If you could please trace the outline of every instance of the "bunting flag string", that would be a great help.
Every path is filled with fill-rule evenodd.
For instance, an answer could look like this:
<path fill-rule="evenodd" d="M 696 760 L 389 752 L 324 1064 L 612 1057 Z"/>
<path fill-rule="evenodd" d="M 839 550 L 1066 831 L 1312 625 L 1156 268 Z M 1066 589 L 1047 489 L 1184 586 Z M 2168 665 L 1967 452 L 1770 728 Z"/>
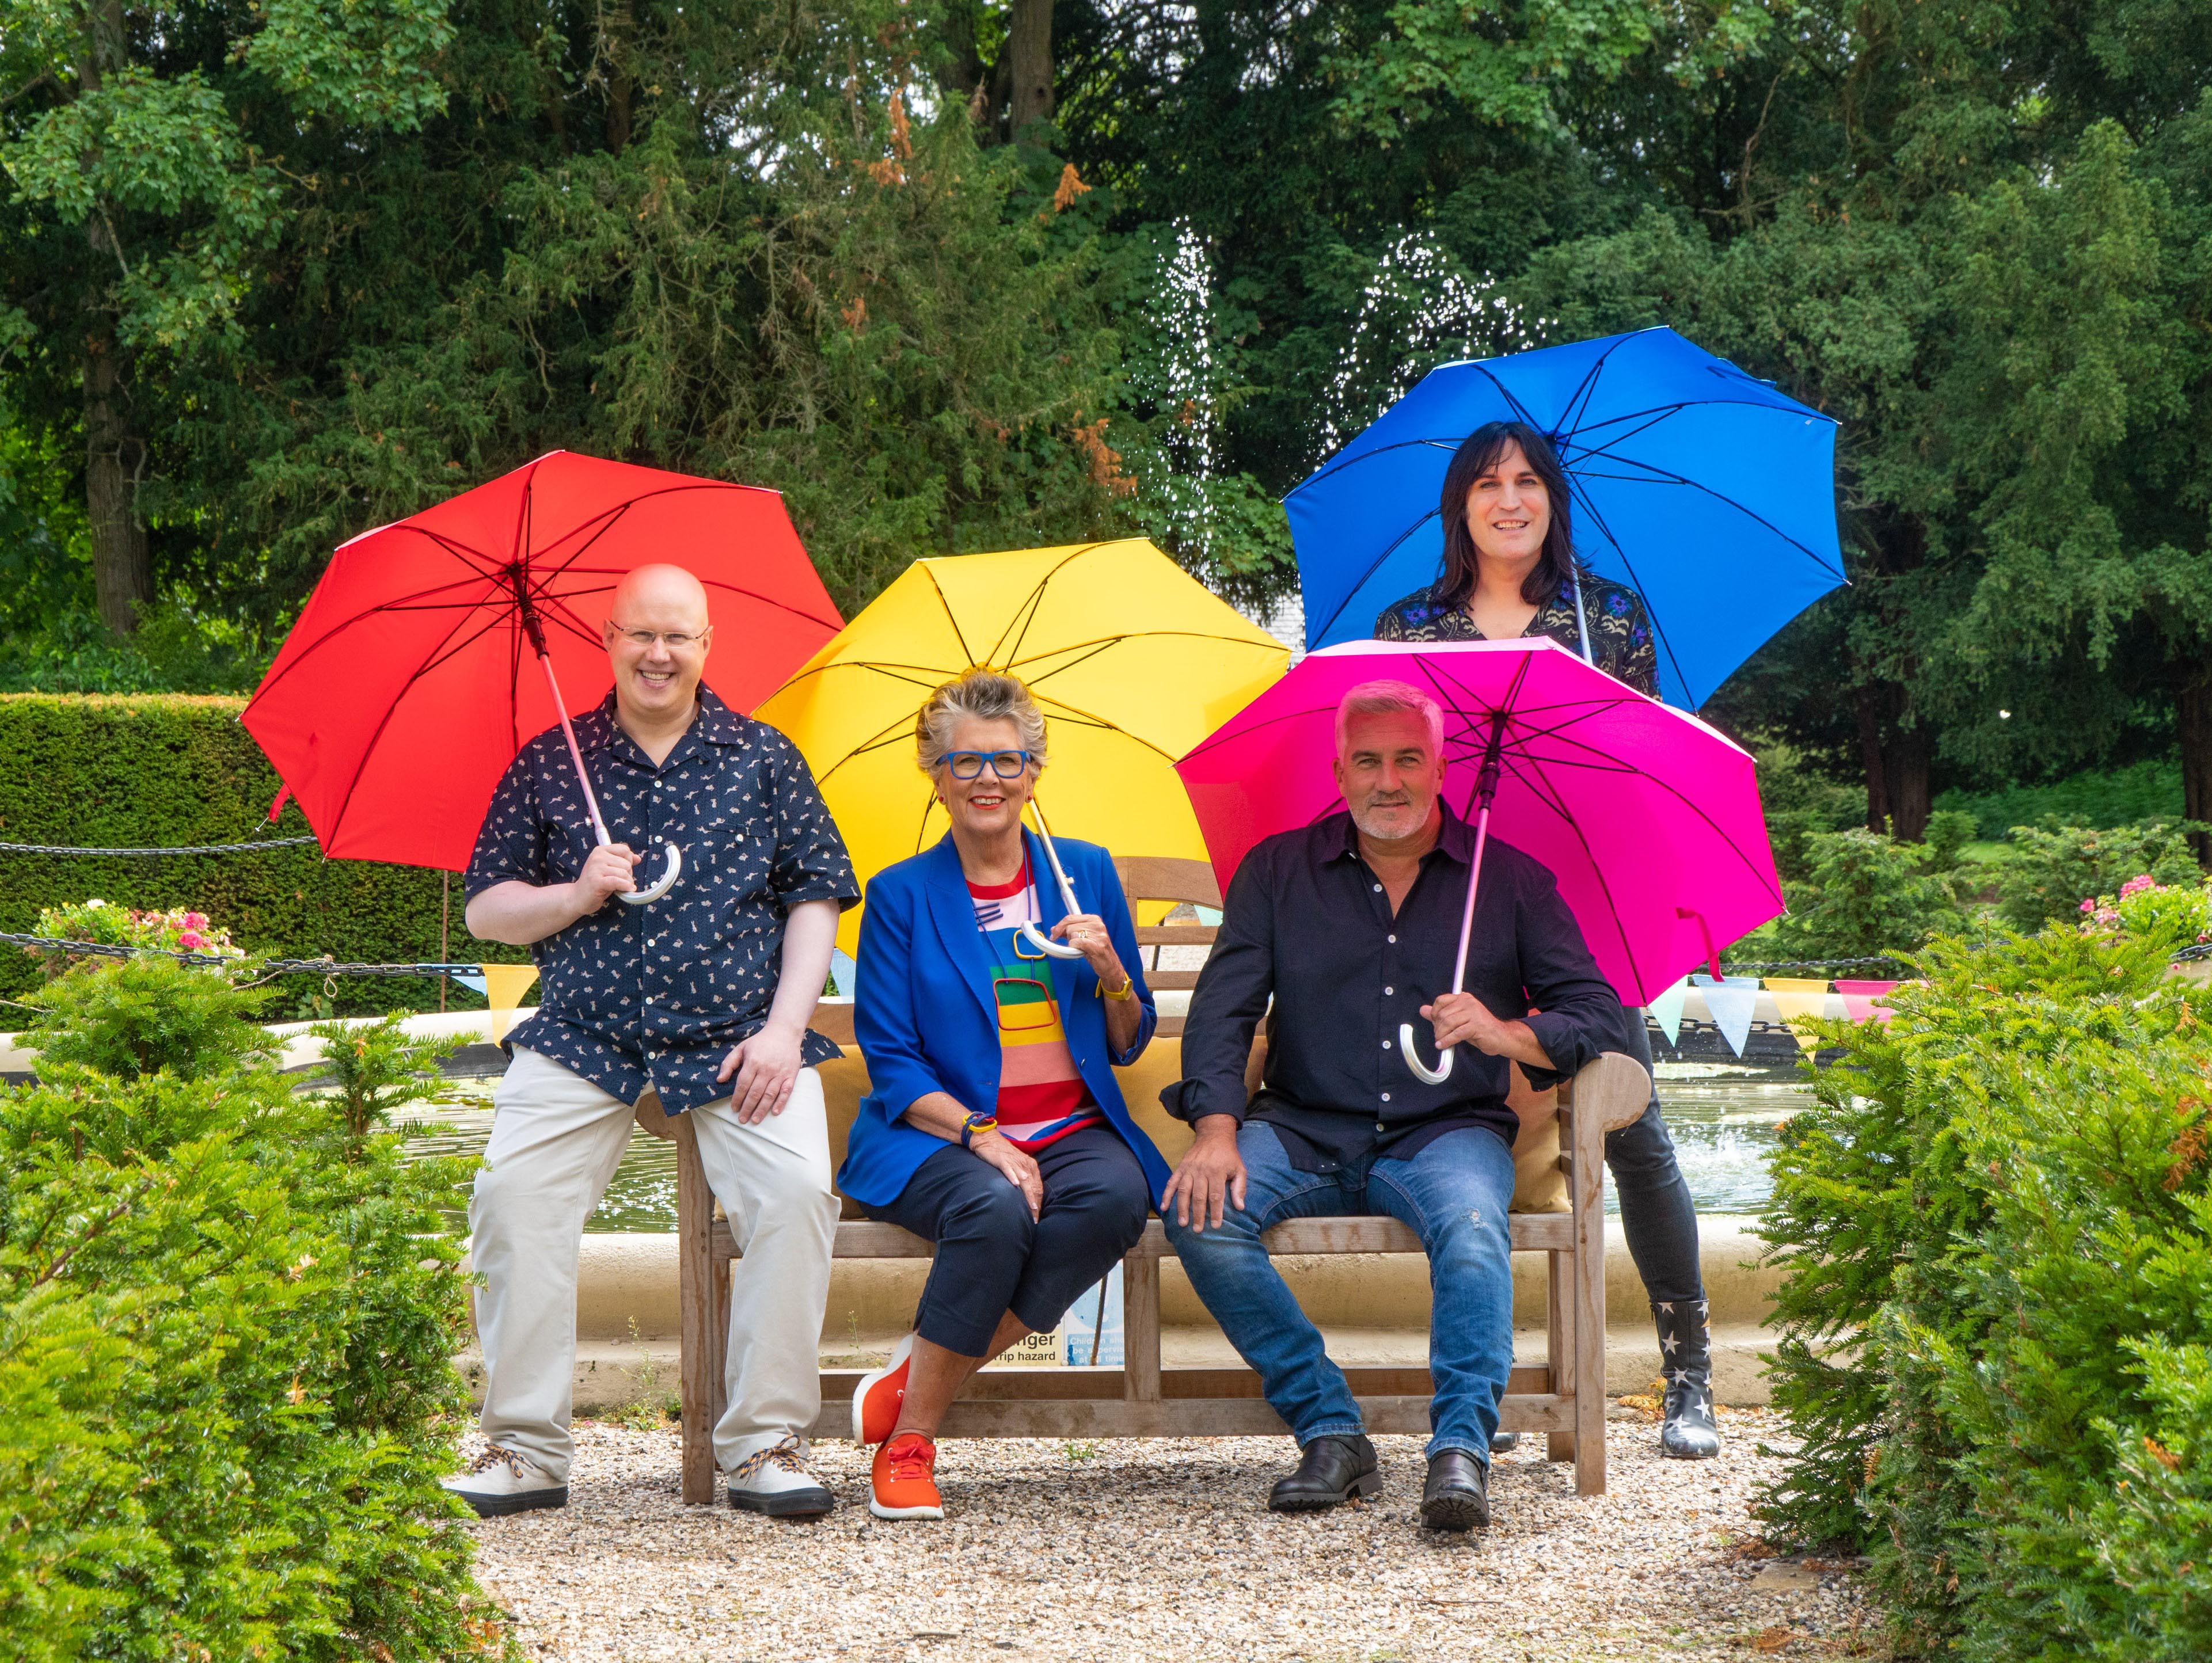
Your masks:
<path fill-rule="evenodd" d="M 1895 980 L 1730 975 L 1717 980 L 1709 974 L 1696 974 L 1668 988 L 1646 1008 L 1647 1016 L 1672 1047 L 1679 1047 L 1687 996 L 1693 986 L 1703 998 L 1709 1019 L 1739 1059 L 1744 1054 L 1761 992 L 1773 1000 L 1778 1017 L 1803 1051 L 1816 1048 L 1820 1039 L 1810 1024 L 1830 1015 L 1829 999 L 1839 998 L 1844 1017 L 1855 1023 L 1890 1021 L 1895 1014 L 1885 998 L 1903 984 Z"/>

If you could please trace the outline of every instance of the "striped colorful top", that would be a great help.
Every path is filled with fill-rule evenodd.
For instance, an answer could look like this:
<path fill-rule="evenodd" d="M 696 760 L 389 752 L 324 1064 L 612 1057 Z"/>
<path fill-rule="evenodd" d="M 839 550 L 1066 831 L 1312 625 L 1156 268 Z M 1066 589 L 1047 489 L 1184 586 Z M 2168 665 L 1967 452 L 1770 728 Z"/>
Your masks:
<path fill-rule="evenodd" d="M 1000 1132 L 1017 1146 L 1030 1152 L 1103 1119 L 1073 1062 L 1046 963 L 1017 950 L 1017 926 L 1041 922 L 1036 890 L 1026 868 L 1013 880 L 1000 886 L 968 883 L 979 925 L 989 949 L 1002 1057 L 996 1115 Z"/>

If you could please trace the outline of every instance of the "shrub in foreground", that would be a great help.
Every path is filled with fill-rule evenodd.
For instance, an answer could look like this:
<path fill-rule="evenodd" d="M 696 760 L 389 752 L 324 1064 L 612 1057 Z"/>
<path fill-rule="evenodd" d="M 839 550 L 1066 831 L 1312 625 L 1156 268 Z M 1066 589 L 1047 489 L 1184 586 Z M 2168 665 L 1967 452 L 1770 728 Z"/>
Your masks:
<path fill-rule="evenodd" d="M 440 1234 L 439 1211 L 462 1162 L 404 1163 L 380 1114 L 432 1059 L 386 1035 L 353 1059 L 385 1072 L 333 1104 L 297 1096 L 261 1060 L 250 994 L 213 975 L 134 962 L 70 972 L 43 994 L 41 1084 L 0 1095 L 0 1495 L 10 1516 L 0 1537 L 0 1629 L 30 1659 L 453 1659 L 501 1653 L 505 1624 L 470 1576 L 470 1543 L 436 1478 L 452 1466 L 464 1395 L 448 1360 L 465 1320 L 457 1242 Z"/>
<path fill-rule="evenodd" d="M 2212 992 L 2166 978 L 2172 932 L 2118 934 L 2056 926 L 1982 948 L 1941 943 L 1921 957 L 1924 982 L 1899 990 L 1887 1025 L 1826 1024 L 1841 1060 L 1812 1071 L 1816 1105 L 1789 1124 L 1764 1235 L 1788 1274 L 1778 1300 L 1777 1403 L 1804 1443 L 1761 1504 L 1773 1525 L 1807 1541 L 1850 1540 L 1870 1554 L 1901 1651 L 1984 1660 L 2127 1659 L 2135 1663 L 2212 1656 Z"/>

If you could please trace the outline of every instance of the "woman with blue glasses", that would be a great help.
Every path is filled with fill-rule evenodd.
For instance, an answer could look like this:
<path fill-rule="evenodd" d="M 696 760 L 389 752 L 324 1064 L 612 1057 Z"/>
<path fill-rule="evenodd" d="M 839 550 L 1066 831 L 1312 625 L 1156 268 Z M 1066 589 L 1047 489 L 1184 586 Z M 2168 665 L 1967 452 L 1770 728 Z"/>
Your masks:
<path fill-rule="evenodd" d="M 1137 1241 L 1170 1174 L 1165 1162 L 1130 1119 L 1111 1070 L 1137 1059 L 1155 1027 L 1154 1001 L 1141 980 L 1130 911 L 1106 850 L 1070 840 L 1049 843 L 1023 824 L 1047 755 L 1044 718 L 1019 680 L 977 669 L 936 689 L 916 720 L 917 756 L 950 820 L 950 833 L 933 848 L 880 871 L 868 884 L 857 968 L 854 1026 L 872 1081 L 852 1131 L 838 1185 L 869 1213 L 930 1240 L 937 1249 L 912 1333 L 855 1391 L 854 1438 L 876 1446 L 870 1509 L 880 1518 L 941 1518 L 933 1436 L 958 1388 L 985 1363 L 1030 1334 L 1053 1331 L 1080 1293 L 1099 1283 Z M 1062 868 L 1079 906 L 1070 907 L 1056 877 Z"/>

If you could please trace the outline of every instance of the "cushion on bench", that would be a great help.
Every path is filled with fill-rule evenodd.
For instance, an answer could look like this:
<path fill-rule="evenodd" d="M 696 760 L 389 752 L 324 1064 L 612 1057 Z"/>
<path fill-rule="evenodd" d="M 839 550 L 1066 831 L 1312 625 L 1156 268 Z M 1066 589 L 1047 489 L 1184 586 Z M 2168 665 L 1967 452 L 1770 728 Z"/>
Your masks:
<path fill-rule="evenodd" d="M 1511 1211 L 1524 1213 L 1564 1213 L 1570 1211 L 1566 1179 L 1559 1165 L 1560 1145 L 1556 1091 L 1534 1092 L 1516 1066 L 1509 1102 L 1522 1120 L 1514 1150 L 1517 1184 Z M 1165 1160 L 1173 1167 L 1190 1146 L 1194 1135 L 1191 1126 L 1170 1116 L 1159 1103 L 1159 1093 L 1181 1077 L 1180 1039 L 1156 1037 L 1133 1065 L 1115 1071 L 1133 1120 L 1152 1138 Z M 866 1067 L 856 1046 L 846 1046 L 842 1058 L 821 1065 L 833 1169 L 842 1164 L 860 1100 L 870 1089 Z M 846 1198 L 842 1205 L 844 1217 L 863 1217 L 856 1204 Z M 1255 1059 L 1264 1042 L 1255 1042 Z"/>

